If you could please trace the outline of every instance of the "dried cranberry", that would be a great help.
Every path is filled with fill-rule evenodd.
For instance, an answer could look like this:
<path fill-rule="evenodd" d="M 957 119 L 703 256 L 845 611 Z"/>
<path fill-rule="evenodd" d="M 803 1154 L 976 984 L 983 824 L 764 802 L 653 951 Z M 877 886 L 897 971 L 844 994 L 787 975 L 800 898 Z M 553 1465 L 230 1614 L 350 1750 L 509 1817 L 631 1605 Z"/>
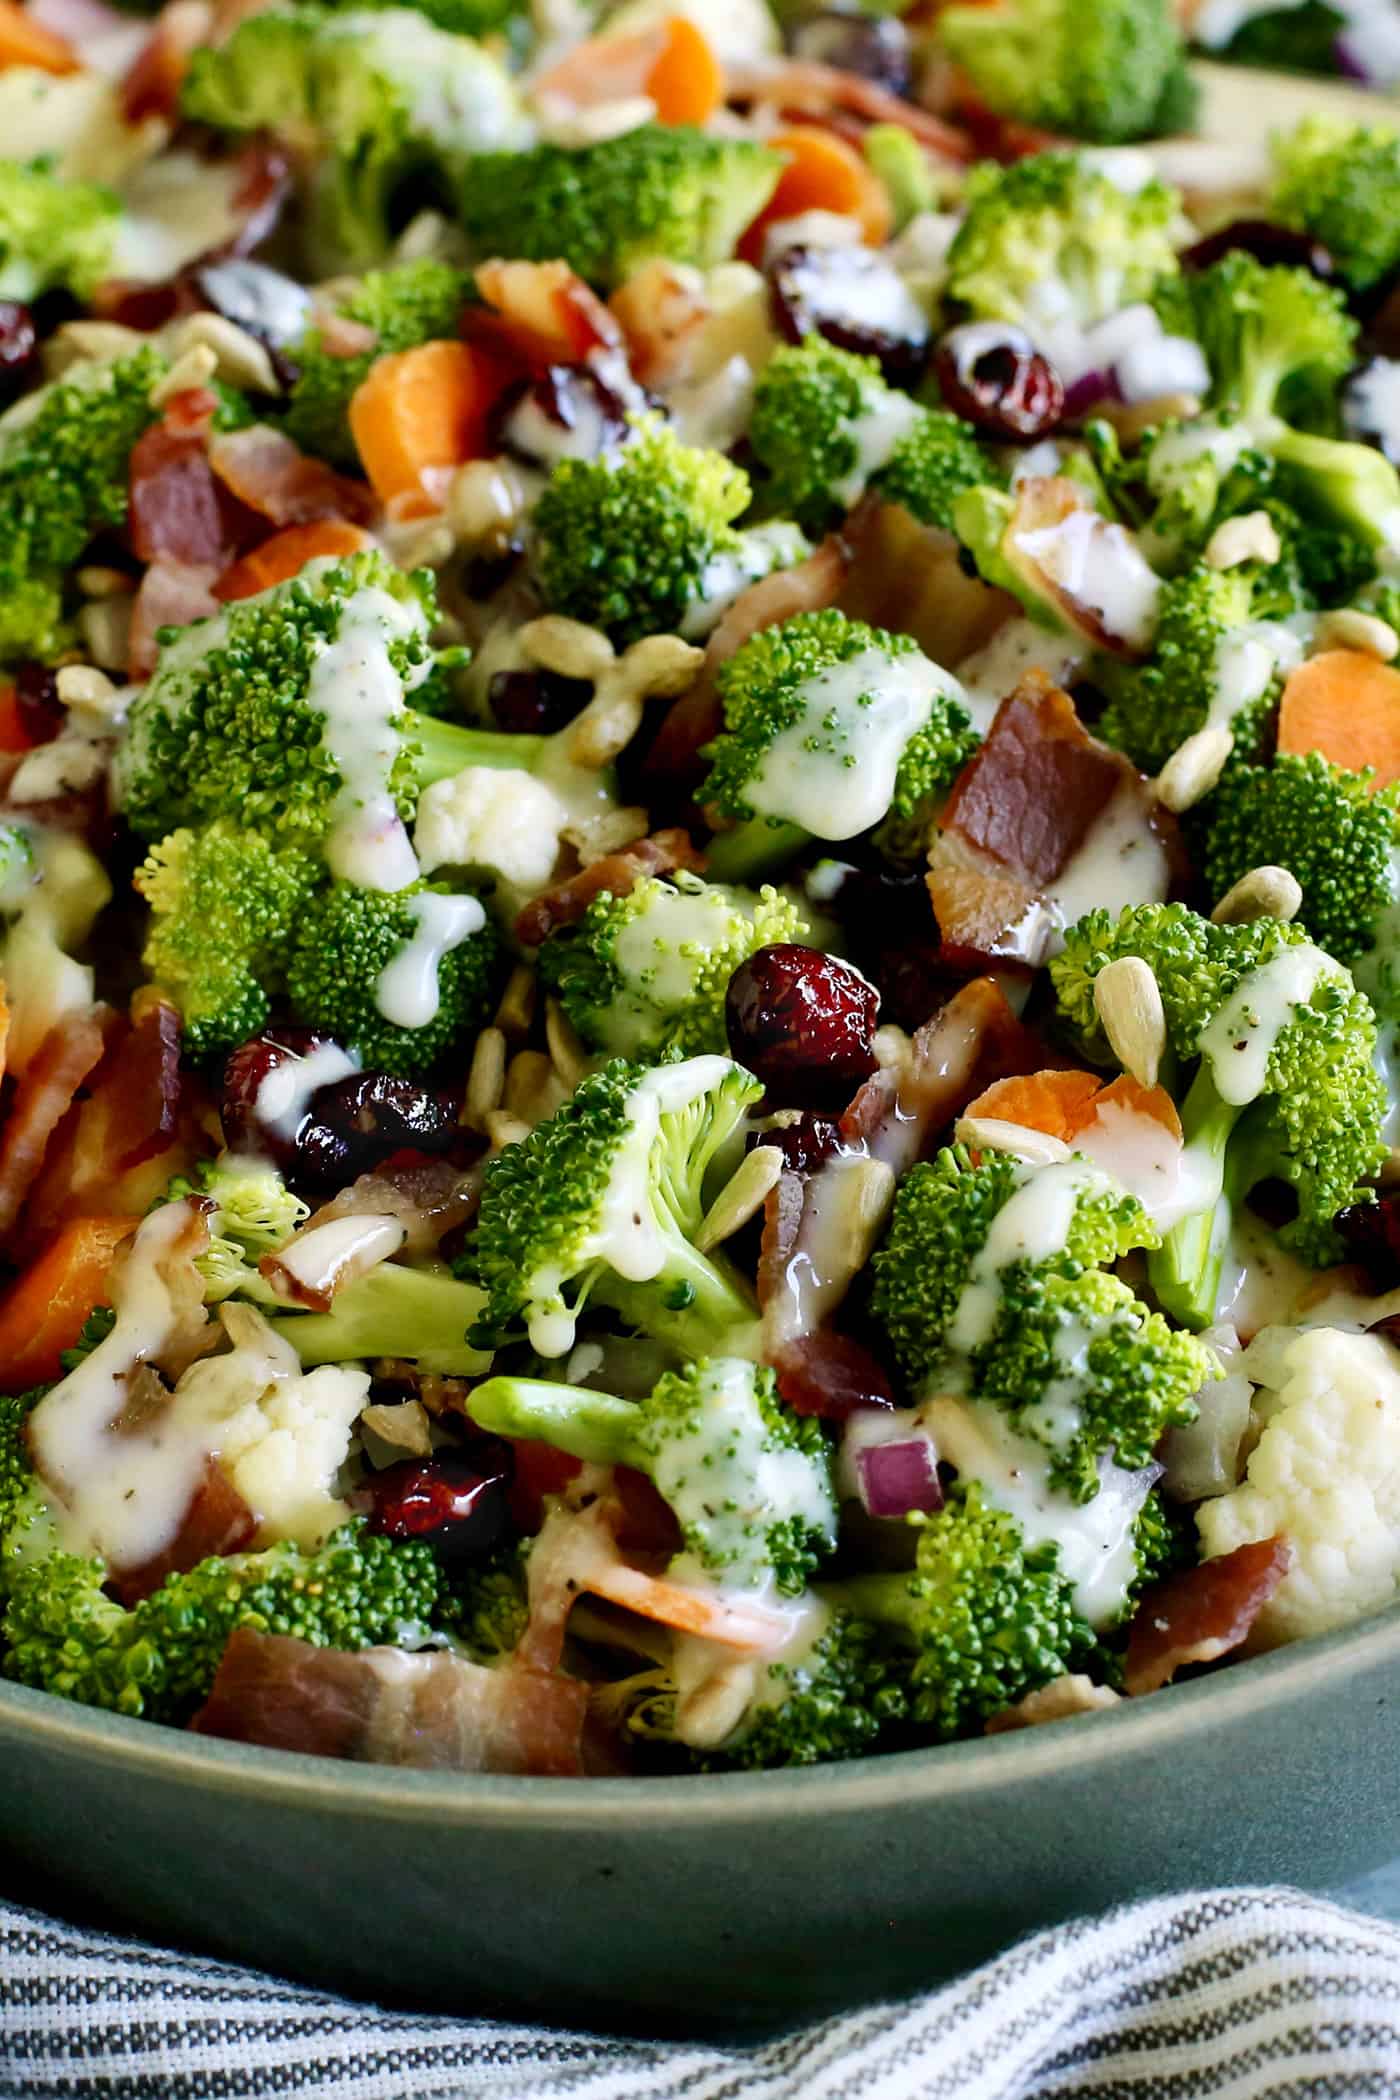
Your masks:
<path fill-rule="evenodd" d="M 996 322 L 969 323 L 951 331 L 938 345 L 934 367 L 945 406 L 991 436 L 1008 439 L 1033 439 L 1056 428 L 1064 410 L 1064 387 L 1056 370 L 1019 329 Z"/>
<path fill-rule="evenodd" d="M 851 966 L 818 950 L 793 943 L 761 948 L 731 976 L 726 998 L 726 1026 L 733 1055 L 762 1081 L 771 1099 L 778 1104 L 819 1108 L 844 1108 L 854 1088 L 876 1068 L 872 1042 L 880 1002 L 875 988 Z"/>
<path fill-rule="evenodd" d="M 27 306 L 15 301 L 0 300 L 0 395 L 7 399 L 15 394 L 37 369 L 38 338 L 33 316 Z"/>
<path fill-rule="evenodd" d="M 1239 249 L 1263 265 L 1304 268 L 1323 281 L 1331 281 L 1337 272 L 1329 250 L 1310 235 L 1284 227 L 1269 220 L 1248 218 L 1232 221 L 1183 250 L 1179 258 L 1182 269 L 1189 272 L 1208 269 L 1226 255 Z"/>
<path fill-rule="evenodd" d="M 892 264 L 881 254 L 863 246 L 825 247 L 796 244 L 781 250 L 768 266 L 770 297 L 776 325 L 793 344 L 814 333 L 848 352 L 875 357 L 891 384 L 910 387 L 923 375 L 931 334 L 925 313 Z"/>
<path fill-rule="evenodd" d="M 1391 1192 L 1380 1196 L 1376 1201 L 1348 1206 L 1337 1214 L 1334 1224 L 1345 1246 L 1347 1259 L 1363 1266 L 1374 1288 L 1381 1292 L 1400 1286 L 1400 1193 Z"/>
<path fill-rule="evenodd" d="M 912 85 L 912 67 L 909 35 L 901 21 L 891 14 L 872 15 L 825 8 L 799 15 L 788 25 L 785 36 L 788 49 L 797 58 L 824 64 L 872 81 L 899 95 L 907 95 Z"/>
<path fill-rule="evenodd" d="M 840 1127 L 836 1119 L 806 1111 L 801 1114 L 800 1119 L 784 1128 L 767 1132 L 756 1138 L 755 1143 L 776 1147 L 781 1151 L 786 1170 L 800 1174 L 809 1174 L 819 1167 L 841 1147 Z"/>
<path fill-rule="evenodd" d="M 370 1506 L 368 1529 L 389 1539 L 425 1542 L 444 1561 L 483 1556 L 500 1544 L 512 1530 L 507 1497 L 512 1468 L 509 1447 L 499 1440 L 485 1440 L 462 1451 L 440 1450 L 427 1459 L 407 1459 L 367 1478 L 363 1489 Z"/>
<path fill-rule="evenodd" d="M 288 1025 L 269 1028 L 238 1046 L 227 1059 L 223 1075 L 220 1111 L 225 1143 L 231 1150 L 264 1151 L 285 1167 L 295 1156 L 295 1134 L 272 1128 L 259 1114 L 258 1099 L 261 1087 L 270 1074 L 290 1060 L 300 1060 L 331 1042 L 329 1037 L 306 1028 Z"/>
<path fill-rule="evenodd" d="M 164 327 L 176 318 L 198 311 L 203 303 L 189 281 L 178 277 L 157 283 L 141 281 L 113 281 L 103 288 L 100 303 L 101 317 L 118 325 L 144 333 L 152 333 Z"/>
<path fill-rule="evenodd" d="M 488 702 L 499 729 L 512 734 L 551 734 L 573 720 L 591 698 L 593 688 L 588 681 L 572 679 L 544 670 L 524 669 L 494 673 L 488 685 Z"/>
<path fill-rule="evenodd" d="M 489 442 L 531 465 L 551 467 L 562 457 L 594 458 L 626 436 L 628 410 L 634 405 L 593 366 L 550 365 L 537 378 L 523 380 L 503 395 L 492 415 Z"/>
<path fill-rule="evenodd" d="M 65 726 L 66 712 L 58 696 L 56 670 L 35 662 L 24 662 L 12 674 L 18 711 L 26 734 L 33 744 L 51 742 Z"/>
<path fill-rule="evenodd" d="M 441 1153 L 450 1150 L 458 1135 L 458 1096 L 450 1090 L 430 1088 L 410 1079 L 371 1071 L 354 1073 L 317 1088 L 293 1144 L 294 1175 L 305 1182 L 334 1187 L 371 1170 L 396 1152 Z"/>

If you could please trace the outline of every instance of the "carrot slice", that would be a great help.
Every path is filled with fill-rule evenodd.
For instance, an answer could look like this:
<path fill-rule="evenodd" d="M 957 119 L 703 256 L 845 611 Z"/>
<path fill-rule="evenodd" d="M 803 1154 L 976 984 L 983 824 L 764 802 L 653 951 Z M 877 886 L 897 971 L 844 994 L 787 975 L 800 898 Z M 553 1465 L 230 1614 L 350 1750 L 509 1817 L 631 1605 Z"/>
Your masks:
<path fill-rule="evenodd" d="M 285 528 L 225 569 L 214 586 L 214 596 L 224 602 L 248 597 L 296 576 L 309 561 L 321 557 L 345 557 L 371 545 L 369 537 L 360 527 L 341 520 L 325 520 Z M 0 715 L 0 739 L 3 735 L 3 719 Z"/>
<path fill-rule="evenodd" d="M 1092 1105 L 1092 1111 L 1085 1124 L 1103 1120 L 1103 1110 L 1118 1107 L 1128 1113 L 1155 1120 L 1178 1142 L 1183 1141 L 1183 1132 L 1176 1106 L 1167 1092 L 1161 1085 L 1145 1086 L 1130 1074 L 1122 1074 L 1099 1092 Z"/>
<path fill-rule="evenodd" d="M 579 1577 L 582 1589 L 654 1621 L 740 1649 L 762 1651 L 782 1640 L 784 1622 L 780 1616 L 760 1606 L 704 1593 L 642 1572 L 622 1562 L 607 1562 Z"/>
<path fill-rule="evenodd" d="M 1281 700 L 1278 733 L 1278 751 L 1297 755 L 1317 751 L 1336 766 L 1352 770 L 1375 767 L 1372 789 L 1380 789 L 1400 779 L 1400 670 L 1358 650 L 1328 650 L 1308 659 L 1288 677 Z"/>
<path fill-rule="evenodd" d="M 974 1100 L 965 1112 L 968 1117 L 997 1120 L 1042 1132 L 1066 1142 L 1092 1116 L 1092 1105 L 1100 1092 L 1101 1082 L 1091 1073 L 1075 1070 L 1047 1070 L 997 1081 Z"/>
<path fill-rule="evenodd" d="M 655 103 L 658 121 L 670 125 L 699 125 L 705 123 L 723 103 L 725 83 L 721 64 L 701 29 L 686 17 L 678 14 L 666 22 L 666 42 L 646 77 L 645 91 Z"/>
<path fill-rule="evenodd" d="M 90 1216 L 77 1219 L 64 1227 L 0 1300 L 0 1388 L 13 1393 L 60 1376 L 60 1352 L 74 1345 L 89 1314 L 102 1301 L 111 1260 L 119 1244 L 138 1228 L 137 1217 Z"/>
<path fill-rule="evenodd" d="M 509 366 L 460 341 L 437 340 L 378 358 L 349 403 L 349 423 L 364 469 L 377 495 L 386 504 L 397 501 L 400 516 L 439 508 L 442 491 L 432 489 L 432 477 L 486 452 L 486 423 L 492 405 L 514 375 Z"/>
<path fill-rule="evenodd" d="M 0 0 L 0 67 L 25 66 L 56 74 L 66 74 L 79 69 L 79 61 L 66 40 L 31 18 L 15 0 Z"/>
<path fill-rule="evenodd" d="M 859 150 L 838 135 L 816 126 L 795 126 L 774 134 L 767 143 L 786 156 L 787 163 L 768 204 L 743 235 L 737 247 L 741 258 L 753 264 L 761 261 L 764 235 L 768 226 L 815 209 L 858 219 L 866 243 L 878 247 L 888 238 L 893 224 L 888 193 Z"/>

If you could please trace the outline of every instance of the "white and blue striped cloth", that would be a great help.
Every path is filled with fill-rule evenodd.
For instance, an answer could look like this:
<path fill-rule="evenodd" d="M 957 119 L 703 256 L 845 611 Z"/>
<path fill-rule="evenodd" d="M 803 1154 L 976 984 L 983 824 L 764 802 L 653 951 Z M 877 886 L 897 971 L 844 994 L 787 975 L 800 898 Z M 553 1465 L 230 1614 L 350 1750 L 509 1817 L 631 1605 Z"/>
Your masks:
<path fill-rule="evenodd" d="M 1212 1892 L 1154 1900 L 1038 1935 L 967 1978 L 920 1998 L 833 2019 L 783 2039 L 747 2048 L 621 2040 L 361 2006 L 222 1963 L 182 1956 L 0 1905 L 0 2097 L 10 2100 L 242 2100 L 242 2096 L 325 2096 L 325 2100 L 716 2100 L 1068 2100 L 1333 2100 L 1400 2094 L 1400 1928 L 1288 1889 Z"/>

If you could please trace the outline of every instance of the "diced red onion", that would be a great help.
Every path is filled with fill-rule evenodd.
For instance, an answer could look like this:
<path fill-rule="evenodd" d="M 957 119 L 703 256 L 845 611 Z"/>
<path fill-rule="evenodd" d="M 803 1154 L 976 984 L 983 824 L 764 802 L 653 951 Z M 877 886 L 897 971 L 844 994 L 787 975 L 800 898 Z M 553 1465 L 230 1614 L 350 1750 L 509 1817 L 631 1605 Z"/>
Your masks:
<path fill-rule="evenodd" d="M 1177 392 L 1204 395 L 1210 387 L 1210 371 L 1199 345 L 1187 338 L 1160 336 L 1139 341 L 1120 355 L 1114 366 L 1114 374 L 1122 399 L 1130 404 Z"/>
<path fill-rule="evenodd" d="M 1082 416 L 1098 402 L 1122 399 L 1113 370 L 1096 368 L 1081 375 L 1066 387 L 1063 412 L 1066 422 Z"/>
<path fill-rule="evenodd" d="M 932 1512 L 942 1508 L 944 1497 L 937 1467 L 937 1450 L 930 1435 L 920 1435 L 866 1445 L 856 1453 L 856 1470 L 862 1503 L 868 1515 L 879 1518 L 900 1518 L 916 1512 Z"/>

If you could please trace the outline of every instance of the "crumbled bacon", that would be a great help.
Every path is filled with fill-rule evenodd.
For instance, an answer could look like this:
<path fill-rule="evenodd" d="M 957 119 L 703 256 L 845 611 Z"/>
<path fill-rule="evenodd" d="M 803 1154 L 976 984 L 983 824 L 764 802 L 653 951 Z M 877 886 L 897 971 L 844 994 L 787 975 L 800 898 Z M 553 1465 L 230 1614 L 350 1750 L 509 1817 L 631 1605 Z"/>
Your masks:
<path fill-rule="evenodd" d="M 0 1137 L 0 1237 L 9 1234 L 42 1164 L 50 1141 L 85 1080 L 101 1060 L 108 1032 L 116 1019 L 109 1008 L 97 1007 L 66 1016 L 51 1028 L 21 1078 Z"/>
<path fill-rule="evenodd" d="M 515 936 L 524 946 L 535 947 L 560 928 L 579 922 L 593 898 L 605 891 L 619 897 L 628 896 L 639 881 L 679 869 L 700 873 L 704 866 L 703 856 L 694 848 L 687 833 L 679 828 L 664 829 L 595 861 L 574 876 L 537 896 L 521 912 L 515 922 Z"/>
<path fill-rule="evenodd" d="M 258 1529 L 256 1516 L 217 1461 L 210 1458 L 177 1533 L 165 1549 L 146 1563 L 111 1572 L 111 1585 L 121 1602 L 129 1608 L 157 1590 L 168 1575 L 187 1572 L 205 1559 L 239 1552 L 251 1543 Z"/>
<path fill-rule="evenodd" d="M 1261 1611 L 1279 1587 L 1291 1563 L 1293 1551 L 1287 1539 L 1280 1535 L 1239 1546 L 1234 1551 L 1173 1574 L 1144 1592 L 1130 1629 L 1124 1667 L 1124 1685 L 1130 1695 L 1137 1696 L 1162 1688 L 1184 1666 L 1214 1661 L 1244 1643 Z"/>
<path fill-rule="evenodd" d="M 384 1647 L 349 1654 L 245 1627 L 232 1634 L 209 1698 L 191 1725 L 196 1732 L 263 1746 L 357 1761 L 421 1769 L 567 1777 L 583 1774 L 582 1736 L 587 1710 L 587 1686 L 564 1677 L 516 1665 L 489 1669 L 437 1650 L 408 1655 Z"/>
<path fill-rule="evenodd" d="M 344 1216 L 378 1214 L 396 1217 L 405 1227 L 404 1254 L 413 1256 L 435 1253 L 446 1234 L 471 1221 L 479 1202 L 482 1180 L 480 1169 L 463 1170 L 445 1159 L 417 1159 L 411 1162 L 388 1162 L 371 1173 L 363 1174 L 311 1214 L 305 1230 Z"/>
<path fill-rule="evenodd" d="M 193 564 L 224 566 L 234 553 L 234 539 L 222 491 L 211 470 L 203 437 L 178 434 L 164 421 L 146 430 L 133 449 L 129 465 L 129 536 L 133 551 L 143 563 L 164 559 Z"/>
<path fill-rule="evenodd" d="M 128 669 L 133 681 L 147 678 L 154 669 L 158 653 L 155 635 L 165 626 L 186 626 L 218 613 L 221 609 L 212 589 L 221 572 L 221 564 L 191 564 L 163 557 L 147 568 L 135 598 L 128 645 Z"/>
<path fill-rule="evenodd" d="M 933 662 L 955 665 L 982 648 L 1018 608 L 1009 594 L 968 575 L 961 564 L 959 544 L 951 533 L 919 523 L 903 506 L 871 495 L 861 501 L 842 529 L 842 538 L 849 551 L 849 565 L 836 602 L 850 616 L 913 637 Z"/>
<path fill-rule="evenodd" d="M 847 571 L 848 551 L 842 540 L 830 535 L 805 561 L 763 577 L 738 595 L 710 636 L 698 680 L 669 708 L 647 753 L 643 767 L 647 777 L 691 792 L 703 777 L 704 765 L 697 754 L 724 727 L 716 680 L 718 671 L 754 634 L 803 612 L 825 608 L 837 603 Z"/>
<path fill-rule="evenodd" d="M 373 501 L 367 486 L 335 472 L 325 463 L 303 454 L 293 441 L 270 425 L 260 424 L 216 435 L 209 444 L 209 460 L 215 476 L 246 506 L 279 527 L 333 519 L 365 525 L 373 518 Z"/>
<path fill-rule="evenodd" d="M 180 93 L 192 53 L 209 39 L 213 24 L 213 10 L 206 0 L 168 0 L 157 18 L 151 32 L 121 83 L 121 110 L 125 123 L 136 126 L 148 119 L 173 119 L 178 113 Z"/>
<path fill-rule="evenodd" d="M 775 1353 L 773 1363 L 780 1397 L 796 1413 L 841 1422 L 859 1408 L 893 1408 L 895 1400 L 891 1379 L 885 1369 L 862 1343 L 827 1326 L 793 1340 Z"/>
<path fill-rule="evenodd" d="M 814 61 L 767 57 L 728 64 L 725 69 L 730 100 L 777 106 L 784 110 L 818 117 L 842 110 L 868 124 L 894 123 L 952 161 L 965 162 L 973 156 L 969 139 L 953 126 L 881 86 L 844 69 Z"/>

